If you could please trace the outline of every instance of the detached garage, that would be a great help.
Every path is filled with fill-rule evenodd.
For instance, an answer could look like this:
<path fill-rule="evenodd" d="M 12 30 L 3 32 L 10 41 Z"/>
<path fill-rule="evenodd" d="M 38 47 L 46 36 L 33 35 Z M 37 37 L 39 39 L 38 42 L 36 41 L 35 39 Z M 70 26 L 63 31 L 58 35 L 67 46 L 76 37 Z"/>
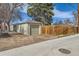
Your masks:
<path fill-rule="evenodd" d="M 22 23 L 16 24 L 9 26 L 11 27 L 11 31 L 14 31 L 18 33 L 21 33 L 25 35 L 40 35 L 41 33 L 41 28 L 42 24 L 43 23 L 32 20 L 29 20 L 29 21 Z M 12 27 L 13 27 L 13 28 L 12 29 Z"/>

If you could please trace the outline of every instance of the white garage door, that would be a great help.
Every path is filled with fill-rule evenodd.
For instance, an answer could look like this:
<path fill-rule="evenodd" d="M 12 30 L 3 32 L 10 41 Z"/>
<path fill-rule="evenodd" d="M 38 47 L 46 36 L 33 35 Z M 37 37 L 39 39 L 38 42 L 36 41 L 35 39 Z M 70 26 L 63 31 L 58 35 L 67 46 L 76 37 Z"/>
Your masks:
<path fill-rule="evenodd" d="M 39 25 L 31 25 L 30 31 L 31 29 L 30 34 L 33 35 L 38 35 L 39 33 Z"/>

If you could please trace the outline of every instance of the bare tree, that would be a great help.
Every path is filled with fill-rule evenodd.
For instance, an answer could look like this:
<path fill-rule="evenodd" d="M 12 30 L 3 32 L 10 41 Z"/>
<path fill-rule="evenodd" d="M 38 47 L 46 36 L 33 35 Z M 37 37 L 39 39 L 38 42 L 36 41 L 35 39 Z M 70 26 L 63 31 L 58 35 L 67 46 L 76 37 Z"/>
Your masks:
<path fill-rule="evenodd" d="M 15 8 L 22 5 L 22 3 L 0 3 L 0 19 L 1 23 L 0 24 L 1 26 L 0 27 L 2 30 L 6 30 L 6 27 L 8 29 L 9 28 L 9 24 L 8 24 L 10 20 L 14 13 L 15 12 L 13 12 Z"/>

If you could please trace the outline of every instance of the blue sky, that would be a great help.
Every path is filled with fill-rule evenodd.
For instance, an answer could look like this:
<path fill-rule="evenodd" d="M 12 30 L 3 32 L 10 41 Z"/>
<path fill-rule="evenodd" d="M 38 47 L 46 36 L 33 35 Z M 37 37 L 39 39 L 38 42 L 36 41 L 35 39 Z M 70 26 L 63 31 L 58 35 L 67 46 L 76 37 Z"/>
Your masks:
<path fill-rule="evenodd" d="M 27 10 L 28 4 L 25 4 L 21 7 L 17 7 L 19 8 L 15 9 L 16 13 L 17 14 L 21 17 L 19 18 L 16 17 L 16 16 L 11 19 L 12 21 L 11 20 L 10 24 L 14 24 L 23 23 L 27 21 L 33 19 L 27 15 Z"/>
<path fill-rule="evenodd" d="M 55 23 L 60 21 L 60 20 L 64 21 L 66 17 L 67 18 L 70 19 L 73 23 L 75 20 L 74 19 L 74 15 L 72 14 L 73 10 L 75 12 L 77 12 L 77 7 L 79 6 L 75 3 L 76 4 L 71 3 L 73 4 L 68 3 L 64 4 L 66 3 L 56 3 L 54 7 L 53 13 L 54 11 L 54 16 L 52 16 L 52 20 L 53 18 L 52 22 Z M 14 16 L 13 20 L 10 22 L 14 24 L 18 23 L 22 23 L 32 18 L 28 16 L 27 13 L 27 6 L 29 5 L 25 4 L 22 8 L 19 7 L 15 10 L 19 12 L 17 13 L 21 16 L 21 20 L 15 17 Z"/>
<path fill-rule="evenodd" d="M 54 11 L 53 9 L 54 15 L 52 18 L 53 18 L 52 22 L 55 23 L 61 20 L 63 21 L 67 19 L 65 18 L 70 19 L 71 22 L 74 22 L 75 20 L 73 13 L 73 11 L 77 13 L 78 4 L 74 3 L 76 4 L 72 3 L 65 3 L 67 4 L 63 3 L 57 3 L 56 5 L 55 3 Z"/>
<path fill-rule="evenodd" d="M 77 3 L 56 3 L 55 5 L 57 10 L 64 11 L 64 12 L 71 11 L 76 11 L 78 6 Z"/>

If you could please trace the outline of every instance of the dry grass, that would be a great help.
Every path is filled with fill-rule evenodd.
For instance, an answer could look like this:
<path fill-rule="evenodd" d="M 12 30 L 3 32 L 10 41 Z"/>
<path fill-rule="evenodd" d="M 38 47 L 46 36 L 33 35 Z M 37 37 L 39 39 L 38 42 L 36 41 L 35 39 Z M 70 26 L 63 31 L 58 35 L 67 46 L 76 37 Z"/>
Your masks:
<path fill-rule="evenodd" d="M 54 37 L 49 35 L 48 37 L 48 35 L 44 35 L 34 36 L 28 36 L 20 34 L 13 33 L 15 34 L 11 33 L 10 35 L 12 36 L 4 38 L 2 38 L 4 37 L 0 38 L 0 51 L 2 51 L 14 48 L 19 47 L 26 45 L 27 45 L 39 42 L 52 39 L 56 38 L 56 36 Z"/>

